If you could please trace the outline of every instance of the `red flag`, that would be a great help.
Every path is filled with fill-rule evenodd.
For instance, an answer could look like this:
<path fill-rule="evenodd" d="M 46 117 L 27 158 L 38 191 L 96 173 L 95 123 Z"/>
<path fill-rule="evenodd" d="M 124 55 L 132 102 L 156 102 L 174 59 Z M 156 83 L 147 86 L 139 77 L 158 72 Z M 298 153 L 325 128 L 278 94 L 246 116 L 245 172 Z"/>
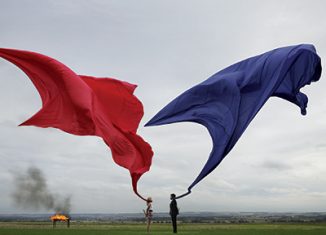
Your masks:
<path fill-rule="evenodd" d="M 66 66 L 58 61 L 47 56 L 32 52 L 17 50 L 0 48 L 0 56 L 14 64 L 24 71 L 31 80 L 41 96 L 42 102 L 42 108 L 32 117 L 20 125 L 32 125 L 45 128 L 48 127 L 54 127 L 75 135 L 95 135 L 103 138 L 106 144 L 110 147 L 114 161 L 119 165 L 128 169 L 131 175 L 132 179 L 133 190 L 141 199 L 146 200 L 137 193 L 137 183 L 142 174 L 149 170 L 151 164 L 153 153 L 150 145 L 146 142 L 136 133 L 140 121 L 143 115 L 143 107 L 141 102 L 133 95 L 136 85 L 110 78 L 98 78 L 78 75 Z"/>

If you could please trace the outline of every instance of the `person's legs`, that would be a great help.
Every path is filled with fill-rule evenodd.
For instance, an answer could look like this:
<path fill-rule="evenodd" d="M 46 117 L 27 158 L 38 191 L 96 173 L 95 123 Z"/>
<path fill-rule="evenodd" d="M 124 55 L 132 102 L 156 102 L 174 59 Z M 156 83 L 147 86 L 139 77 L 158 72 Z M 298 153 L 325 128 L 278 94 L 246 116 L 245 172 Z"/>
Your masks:
<path fill-rule="evenodd" d="M 173 230 L 174 233 L 177 233 L 177 222 L 176 224 L 177 220 L 176 216 L 172 216 L 172 220 Z"/>
<path fill-rule="evenodd" d="M 147 222 L 147 233 L 151 232 L 150 231 L 151 217 L 148 217 Z"/>

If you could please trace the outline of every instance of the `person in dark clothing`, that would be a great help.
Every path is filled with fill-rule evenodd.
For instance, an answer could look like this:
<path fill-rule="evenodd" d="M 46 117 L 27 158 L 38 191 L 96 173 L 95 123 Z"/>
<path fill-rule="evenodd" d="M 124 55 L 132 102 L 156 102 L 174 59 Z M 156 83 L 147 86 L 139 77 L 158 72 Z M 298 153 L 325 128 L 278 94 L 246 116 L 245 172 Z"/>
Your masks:
<path fill-rule="evenodd" d="M 175 194 L 171 194 L 170 197 L 171 201 L 170 206 L 170 214 L 172 221 L 173 229 L 173 233 L 177 233 L 177 215 L 179 214 L 179 210 L 177 206 L 176 197 L 176 195 Z"/>

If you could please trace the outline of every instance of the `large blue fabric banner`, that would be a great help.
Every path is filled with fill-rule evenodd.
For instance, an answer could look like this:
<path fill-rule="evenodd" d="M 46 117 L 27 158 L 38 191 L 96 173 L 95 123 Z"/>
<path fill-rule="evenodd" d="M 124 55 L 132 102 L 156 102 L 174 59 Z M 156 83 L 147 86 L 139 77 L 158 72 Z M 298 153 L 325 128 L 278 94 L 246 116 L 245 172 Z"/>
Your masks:
<path fill-rule="evenodd" d="M 204 125 L 208 130 L 213 140 L 213 148 L 205 165 L 199 175 L 188 188 L 188 192 L 178 197 L 179 198 L 189 194 L 194 186 L 215 169 L 231 150 L 256 114 L 262 107 L 269 97 L 276 96 L 286 100 L 295 104 L 301 109 L 301 113 L 305 116 L 308 99 L 307 96 L 300 91 L 301 88 L 313 81 L 319 80 L 321 73 L 321 62 L 313 45 L 301 45 L 279 48 L 245 60 L 230 66 L 220 71 L 201 83 L 186 91 L 171 102 L 154 116 L 145 126 L 161 125 L 166 124 L 185 121 L 194 122 Z"/>

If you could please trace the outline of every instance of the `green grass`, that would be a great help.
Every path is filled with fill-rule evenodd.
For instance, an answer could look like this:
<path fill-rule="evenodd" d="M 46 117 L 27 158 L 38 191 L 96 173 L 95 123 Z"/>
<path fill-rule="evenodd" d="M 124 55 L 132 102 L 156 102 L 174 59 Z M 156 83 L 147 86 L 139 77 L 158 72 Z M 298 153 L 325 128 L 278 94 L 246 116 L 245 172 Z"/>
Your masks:
<path fill-rule="evenodd" d="M 33 222 L 0 222 L 0 235 L 60 235 L 122 235 L 137 234 L 135 235 L 147 234 L 145 224 L 112 224 L 96 222 L 90 222 L 72 223 L 70 228 L 67 228 L 65 224 L 58 224 L 54 230 L 51 223 Z M 178 229 L 179 230 L 178 234 L 185 235 L 326 235 L 326 224 L 247 224 L 243 225 L 235 224 L 230 225 L 224 224 L 179 224 Z M 172 234 L 172 229 L 170 224 L 153 224 L 152 227 L 151 234 L 159 235 Z"/>

